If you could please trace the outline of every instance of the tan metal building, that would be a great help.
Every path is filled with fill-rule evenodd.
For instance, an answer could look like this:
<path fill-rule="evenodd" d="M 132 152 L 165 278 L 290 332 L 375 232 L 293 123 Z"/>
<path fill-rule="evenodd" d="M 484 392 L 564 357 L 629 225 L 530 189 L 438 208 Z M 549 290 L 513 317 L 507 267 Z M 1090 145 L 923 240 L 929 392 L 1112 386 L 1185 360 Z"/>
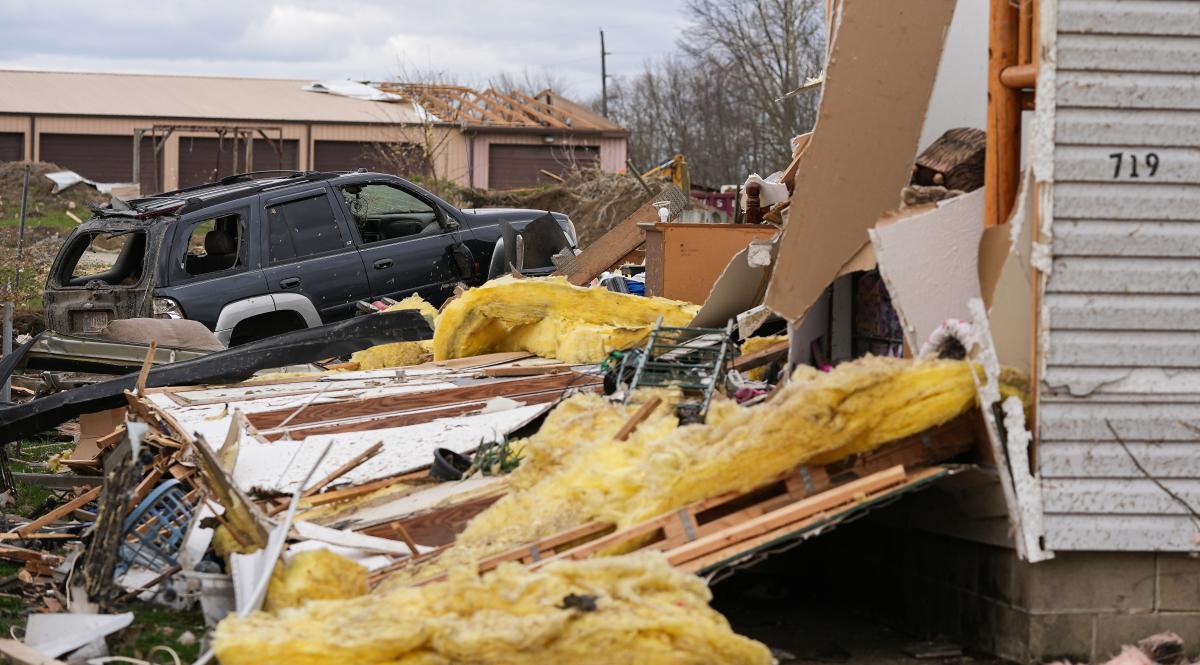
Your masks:
<path fill-rule="evenodd" d="M 140 182 L 144 193 L 194 185 L 236 172 L 273 169 L 322 170 L 403 170 L 393 155 L 432 149 L 435 175 L 462 185 L 486 188 L 518 188 L 546 181 L 543 170 L 560 174 L 573 164 L 617 171 L 625 165 L 627 131 L 600 116 L 547 90 L 535 96 L 444 86 L 379 84 L 389 101 L 375 101 L 305 90 L 310 80 L 83 73 L 0 70 L 0 161 L 29 160 L 52 162 L 99 182 Z"/>

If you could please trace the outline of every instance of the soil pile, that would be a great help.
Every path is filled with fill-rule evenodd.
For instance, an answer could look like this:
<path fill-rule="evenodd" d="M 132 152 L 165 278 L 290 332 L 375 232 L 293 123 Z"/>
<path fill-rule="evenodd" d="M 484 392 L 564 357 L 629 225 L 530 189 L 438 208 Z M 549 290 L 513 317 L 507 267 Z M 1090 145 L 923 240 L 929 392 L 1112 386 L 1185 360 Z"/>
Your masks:
<path fill-rule="evenodd" d="M 34 226 L 40 217 L 63 214 L 68 208 L 85 220 L 90 214 L 87 203 L 105 205 L 110 198 L 86 183 L 79 183 L 57 194 L 52 192 L 55 184 L 44 175 L 65 169 L 53 163 L 33 162 L 31 166 L 29 194 L 27 204 L 27 225 Z M 19 216 L 25 162 L 0 162 L 0 220 L 16 220 Z"/>

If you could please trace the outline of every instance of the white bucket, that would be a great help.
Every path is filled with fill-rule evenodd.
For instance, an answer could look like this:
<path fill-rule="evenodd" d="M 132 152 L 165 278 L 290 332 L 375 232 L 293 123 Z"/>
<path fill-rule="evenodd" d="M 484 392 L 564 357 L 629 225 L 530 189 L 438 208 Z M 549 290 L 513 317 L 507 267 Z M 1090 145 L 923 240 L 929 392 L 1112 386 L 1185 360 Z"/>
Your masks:
<path fill-rule="evenodd" d="M 188 589 L 195 589 L 198 593 L 205 622 L 207 628 L 212 629 L 223 619 L 236 611 L 236 604 L 232 577 L 226 574 L 197 572 L 193 571 L 181 571 L 181 576 L 188 581 Z"/>

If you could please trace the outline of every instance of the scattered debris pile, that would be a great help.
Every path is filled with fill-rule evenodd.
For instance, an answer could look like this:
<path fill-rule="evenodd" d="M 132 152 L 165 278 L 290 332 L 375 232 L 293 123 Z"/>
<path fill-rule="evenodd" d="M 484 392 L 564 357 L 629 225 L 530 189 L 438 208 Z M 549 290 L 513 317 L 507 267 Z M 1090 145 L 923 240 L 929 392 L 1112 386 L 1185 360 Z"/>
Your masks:
<path fill-rule="evenodd" d="M 508 191 L 467 189 L 460 192 L 459 196 L 467 207 L 515 207 L 562 212 L 568 215 L 575 223 L 580 246 L 587 247 L 636 210 L 647 194 L 633 175 L 604 172 L 594 169 L 578 169 L 570 172 L 562 183 L 557 183 L 531 190 Z"/>

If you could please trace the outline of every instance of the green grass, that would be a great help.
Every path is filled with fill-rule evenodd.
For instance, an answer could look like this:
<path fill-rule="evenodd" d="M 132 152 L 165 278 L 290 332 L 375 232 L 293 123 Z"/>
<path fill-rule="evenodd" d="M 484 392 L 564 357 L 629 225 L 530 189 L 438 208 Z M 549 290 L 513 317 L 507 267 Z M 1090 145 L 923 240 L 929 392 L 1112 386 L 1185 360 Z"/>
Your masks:
<path fill-rule="evenodd" d="M 184 663 L 193 662 L 199 655 L 200 641 L 205 632 L 203 615 L 198 605 L 193 610 L 179 611 L 144 603 L 136 603 L 127 608 L 117 608 L 121 611 L 133 611 L 136 617 L 130 627 L 108 638 L 110 652 L 114 655 L 150 660 L 154 662 L 171 662 L 169 657 L 164 654 L 155 654 L 153 659 L 149 658 L 149 652 L 154 646 L 165 645 L 175 651 Z M 196 639 L 194 643 L 186 646 L 179 643 L 179 638 L 187 631 L 192 632 Z"/>
<path fill-rule="evenodd" d="M 48 473 L 49 471 L 44 465 L 52 456 L 72 450 L 74 445 L 69 442 L 58 442 L 50 437 L 37 437 L 20 441 L 21 454 L 16 453 L 17 447 L 9 446 L 10 470 L 16 473 Z M 32 512 L 42 505 L 54 491 L 38 484 L 17 480 L 16 485 L 16 503 L 8 508 L 7 512 L 30 517 Z"/>
<path fill-rule="evenodd" d="M 75 228 L 78 224 L 63 212 L 53 212 L 35 216 L 26 216 L 26 230 L 36 227 L 48 227 L 56 230 L 64 235 Z M 15 227 L 19 226 L 19 218 L 15 215 L 7 217 L 0 218 L 0 226 L 8 226 Z M 85 220 L 90 214 L 88 210 L 74 213 Z"/>

